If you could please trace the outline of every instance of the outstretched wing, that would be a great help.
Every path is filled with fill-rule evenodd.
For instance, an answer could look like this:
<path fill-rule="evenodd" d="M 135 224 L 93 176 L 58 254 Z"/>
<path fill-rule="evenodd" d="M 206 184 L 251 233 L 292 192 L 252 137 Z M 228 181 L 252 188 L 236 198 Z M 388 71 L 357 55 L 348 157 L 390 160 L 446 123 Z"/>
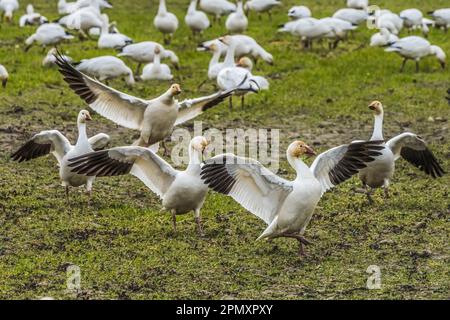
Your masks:
<path fill-rule="evenodd" d="M 357 173 L 360 169 L 364 168 L 372 161 L 381 154 L 380 150 L 384 149 L 383 145 L 384 141 L 358 141 L 350 144 L 338 146 L 327 151 L 319 155 L 315 160 L 311 166 L 311 170 L 322 186 L 322 193 L 345 181 Z"/>
<path fill-rule="evenodd" d="M 64 76 L 64 80 L 68 83 L 71 89 L 79 96 L 94 110 L 106 118 L 120 125 L 130 129 L 140 130 L 146 107 L 148 103 L 144 100 L 124 93 L 107 86 L 75 69 L 73 66 L 58 53 L 55 57 L 60 73 Z"/>
<path fill-rule="evenodd" d="M 47 131 L 43 131 L 35 135 L 18 150 L 12 154 L 11 159 L 20 162 L 27 161 L 52 153 L 54 154 L 58 161 L 60 163 L 65 154 L 71 149 L 71 145 L 68 139 L 61 133 L 57 130 L 51 130 Z"/>
<path fill-rule="evenodd" d="M 412 133 L 403 133 L 393 138 L 387 142 L 387 146 L 392 150 L 396 160 L 401 157 L 403 158 L 426 173 L 434 178 L 441 177 L 445 173 L 444 171 L 431 151 L 427 147 L 425 141 L 420 137 Z"/>
<path fill-rule="evenodd" d="M 263 220 L 268 224 L 272 222 L 284 200 L 292 190 L 292 183 L 274 174 L 256 161 L 251 159 L 239 157 L 232 154 L 222 154 L 207 160 L 202 168 L 201 177 L 210 188 L 216 191 L 230 196 L 239 203 L 246 209 Z"/>
<path fill-rule="evenodd" d="M 88 141 L 94 151 L 102 150 L 103 149 L 109 144 L 110 140 L 110 139 L 109 135 L 102 133 L 100 133 L 88 139 Z"/>
<path fill-rule="evenodd" d="M 176 177 L 177 171 L 171 167 L 168 163 L 147 148 L 131 146 L 129 147 L 121 147 L 89 153 L 75 158 L 69 159 L 71 171 L 80 174 L 99 177 L 124 175 L 130 173 L 138 178 L 149 188 L 160 197 L 164 195 Z"/>

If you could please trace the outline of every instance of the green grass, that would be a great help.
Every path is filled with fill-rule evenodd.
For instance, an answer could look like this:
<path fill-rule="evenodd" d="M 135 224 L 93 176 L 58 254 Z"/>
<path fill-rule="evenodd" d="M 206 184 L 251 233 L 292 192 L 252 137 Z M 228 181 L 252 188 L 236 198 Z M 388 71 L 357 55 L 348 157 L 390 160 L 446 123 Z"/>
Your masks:
<path fill-rule="evenodd" d="M 86 207 L 82 190 L 73 193 L 70 206 L 66 205 L 53 157 L 48 157 L 19 165 L 9 161 L 9 155 L 37 131 L 53 128 L 59 129 L 74 141 L 76 134 L 75 120 L 79 109 L 88 107 L 66 86 L 57 70 L 43 70 L 40 64 L 44 54 L 36 46 L 25 55 L 22 44 L 35 28 L 18 28 L 16 14 L 14 26 L 2 25 L 0 31 L 0 62 L 8 68 L 11 76 L 7 89 L 0 92 L 0 299 L 32 299 L 42 297 L 93 299 L 251 298 L 276 299 L 436 299 L 449 298 L 449 177 L 433 180 L 403 161 L 398 161 L 396 174 L 392 182 L 392 197 L 385 201 L 378 192 L 373 206 L 368 206 L 365 198 L 351 191 L 359 182 L 353 179 L 324 196 L 305 234 L 315 243 L 308 248 L 309 257 L 301 259 L 296 256 L 298 244 L 285 238 L 270 243 L 254 241 L 264 229 L 264 224 L 229 198 L 211 192 L 202 211 L 206 236 L 202 239 L 197 237 L 193 215 L 179 216 L 179 231 L 173 234 L 170 215 L 160 212 L 160 201 L 133 176 L 99 179 L 95 184 L 92 207 Z M 286 11 L 295 2 L 290 0 L 274 14 L 272 21 L 251 16 L 249 34 L 259 41 L 276 58 L 274 67 L 260 63 L 255 73 L 270 77 L 271 91 L 249 97 L 247 107 L 230 112 L 225 103 L 198 118 L 211 128 L 276 128 L 281 130 L 281 151 L 295 138 L 301 138 L 321 151 L 341 143 L 370 136 L 373 118 L 366 105 L 373 99 L 381 100 L 385 106 L 386 138 L 409 129 L 424 137 L 447 171 L 449 167 L 449 107 L 444 97 L 450 82 L 449 70 L 442 71 L 434 58 L 425 59 L 417 75 L 412 62 L 403 74 L 398 73 L 401 62 L 399 57 L 368 46 L 371 32 L 362 26 L 350 40 L 331 53 L 317 44 L 312 52 L 302 51 L 298 40 L 288 35 L 276 35 L 276 26 L 286 21 Z M 213 86 L 205 86 L 200 93 L 195 88 L 205 78 L 209 54 L 195 52 L 196 42 L 188 39 L 189 33 L 183 22 L 187 1 L 169 1 L 169 8 L 178 15 L 181 25 L 170 48 L 179 54 L 182 68 L 174 75 L 184 89 L 184 98 L 210 93 Z M 149 40 L 162 41 L 162 37 L 153 27 L 152 20 L 157 8 L 156 1 L 114 1 L 115 9 L 107 13 L 118 22 L 120 30 L 138 41 Z M 96 114 L 89 130 L 90 135 L 104 130 L 112 136 L 114 146 L 130 144 L 136 133 L 116 126 Z M 107 50 L 98 50 L 94 41 L 76 41 L 61 47 L 75 59 L 115 53 Z M 424 12 L 445 6 L 446 1 L 399 0 L 378 2 L 397 12 L 405 8 L 418 7 Z M 167 83 L 138 83 L 131 91 L 120 80 L 110 83 L 115 87 L 141 97 L 154 97 L 167 88 Z M 66 267 L 72 263 L 81 267 L 81 291 L 76 295 L 66 292 Z M 317 17 L 330 16 L 344 1 L 309 1 L 303 1 Z M 366 290 L 366 270 L 369 265 L 379 265 L 382 273 L 382 289 Z M 433 29 L 429 39 L 450 54 L 450 35 Z M 35 0 L 35 9 L 52 19 L 56 18 L 56 2 Z M 222 22 L 205 32 L 205 41 L 225 32 Z M 282 158 L 282 175 L 291 179 L 293 171 Z"/>

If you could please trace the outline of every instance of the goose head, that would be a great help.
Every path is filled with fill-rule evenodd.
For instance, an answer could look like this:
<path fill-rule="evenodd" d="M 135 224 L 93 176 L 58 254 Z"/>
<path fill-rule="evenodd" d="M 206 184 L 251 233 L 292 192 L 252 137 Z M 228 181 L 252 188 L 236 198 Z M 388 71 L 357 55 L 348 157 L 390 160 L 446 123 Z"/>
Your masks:
<path fill-rule="evenodd" d="M 253 63 L 250 58 L 246 57 L 241 57 L 243 58 L 240 58 L 237 64 L 237 66 L 241 67 L 250 71 L 253 69 Z"/>
<path fill-rule="evenodd" d="M 440 47 L 433 45 L 431 46 L 430 47 L 430 53 L 433 55 L 435 55 L 441 65 L 442 69 L 445 69 L 446 65 L 446 54 Z"/>
<path fill-rule="evenodd" d="M 288 147 L 287 151 L 287 155 L 288 159 L 300 159 L 303 157 L 310 157 L 316 155 L 316 152 L 309 146 L 304 142 L 302 141 L 295 141 Z"/>
<path fill-rule="evenodd" d="M 180 85 L 178 84 L 172 84 L 170 88 L 169 87 L 169 92 L 171 96 L 175 96 L 179 95 L 182 91 Z"/>
<path fill-rule="evenodd" d="M 374 101 L 370 103 L 368 107 L 369 107 L 370 110 L 374 111 L 374 114 L 377 115 L 382 115 L 383 113 L 383 106 L 381 102 L 379 101 Z"/>
<path fill-rule="evenodd" d="M 155 47 L 154 51 L 155 55 L 159 55 L 161 52 L 161 50 L 159 46 L 155 46 Z"/>
<path fill-rule="evenodd" d="M 218 40 L 222 43 L 228 46 L 230 46 L 232 42 L 232 40 L 233 40 L 231 36 L 227 35 L 226 36 L 220 37 Z"/>
<path fill-rule="evenodd" d="M 86 110 L 81 110 L 79 113 L 78 118 L 77 120 L 78 124 L 85 124 L 86 122 L 87 121 L 91 121 L 92 119 L 90 113 Z"/>
<path fill-rule="evenodd" d="M 205 137 L 201 136 L 197 136 L 193 138 L 190 143 L 190 148 L 192 148 L 194 150 L 199 152 L 200 153 L 204 153 L 207 147 L 210 143 Z"/>

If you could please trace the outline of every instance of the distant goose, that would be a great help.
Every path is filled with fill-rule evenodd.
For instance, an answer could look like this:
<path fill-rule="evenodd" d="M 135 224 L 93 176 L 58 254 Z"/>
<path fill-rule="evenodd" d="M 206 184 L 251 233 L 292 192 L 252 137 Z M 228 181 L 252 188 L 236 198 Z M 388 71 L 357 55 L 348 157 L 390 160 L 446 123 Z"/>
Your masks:
<path fill-rule="evenodd" d="M 164 44 L 169 44 L 173 35 L 178 28 L 178 19 L 174 14 L 167 11 L 166 4 L 165 0 L 159 0 L 159 7 L 158 12 L 153 21 L 154 25 L 159 31 L 163 33 L 164 39 Z"/>
<path fill-rule="evenodd" d="M 122 49 L 118 56 L 122 57 L 126 57 L 138 62 L 137 71 L 134 73 L 139 74 L 141 65 L 153 62 L 155 49 L 157 47 L 159 47 L 161 51 L 161 59 L 169 58 L 172 63 L 177 70 L 179 67 L 179 59 L 177 55 L 173 51 L 165 49 L 162 45 L 156 42 L 150 41 L 146 41 L 138 43 L 129 45 L 123 48 Z"/>
<path fill-rule="evenodd" d="M 103 23 L 100 36 L 98 40 L 98 48 L 102 49 L 109 48 L 116 49 L 120 49 L 128 45 L 133 43 L 133 40 L 127 36 L 120 33 L 110 33 L 109 29 L 110 29 L 109 19 L 107 15 L 103 13 L 102 17 L 103 19 Z"/>
<path fill-rule="evenodd" d="M 370 42 L 370 46 L 375 47 L 381 47 L 386 46 L 395 42 L 399 40 L 399 38 L 395 35 L 390 33 L 388 29 L 382 28 L 379 32 L 373 35 L 372 36 Z"/>
<path fill-rule="evenodd" d="M 49 50 L 46 56 L 43 60 L 42 63 L 43 67 L 52 67 L 56 66 L 56 59 L 55 54 L 56 56 L 57 52 L 56 48 L 53 48 Z M 70 57 L 65 55 L 62 55 L 62 58 L 70 63 L 74 62 L 72 61 L 74 60 Z"/>
<path fill-rule="evenodd" d="M 406 132 L 395 137 L 383 144 L 382 154 L 378 156 L 365 168 L 360 171 L 359 176 L 363 184 L 364 189 L 362 192 L 366 193 L 370 202 L 372 202 L 371 196 L 373 189 L 382 187 L 385 192 L 385 196 L 388 197 L 388 188 L 394 173 L 395 161 L 401 157 L 434 178 L 443 176 L 444 171 L 432 153 L 427 147 L 425 141 L 419 136 L 413 133 Z M 383 119 L 384 113 L 382 104 L 378 101 L 374 101 L 369 105 L 369 109 L 373 110 L 375 118 L 373 135 L 370 140 L 373 141 L 384 140 L 383 133 Z"/>
<path fill-rule="evenodd" d="M 62 18 L 63 22 L 59 22 L 66 25 L 68 29 L 76 30 L 80 33 L 83 38 L 89 38 L 89 30 L 93 28 L 97 28 L 101 29 L 103 25 L 103 20 L 99 10 L 92 7 L 85 7 L 78 10 L 67 16 Z"/>
<path fill-rule="evenodd" d="M 336 35 L 335 30 L 330 24 L 325 21 L 317 20 L 308 18 L 297 20 L 293 30 L 292 34 L 301 38 L 304 43 L 304 48 L 312 48 L 313 40 L 317 40 L 329 37 L 333 37 Z"/>
<path fill-rule="evenodd" d="M 201 9 L 207 13 L 213 15 L 215 21 L 220 21 L 221 17 L 221 16 L 230 14 L 232 12 L 236 11 L 236 5 L 233 3 L 226 0 L 200 0 L 199 3 Z"/>
<path fill-rule="evenodd" d="M 40 157 L 52 153 L 58 161 L 59 173 L 62 184 L 66 189 L 67 202 L 69 199 L 69 187 L 77 187 L 85 185 L 90 199 L 94 177 L 88 177 L 71 172 L 68 166 L 68 159 L 98 150 L 102 149 L 108 144 L 110 139 L 108 135 L 101 133 L 88 139 L 86 131 L 86 121 L 92 120 L 88 111 L 82 110 L 79 114 L 77 119 L 78 131 L 78 139 L 76 145 L 72 145 L 69 141 L 62 133 L 57 130 L 42 131 L 34 136 L 17 151 L 11 157 L 12 160 L 20 162 L 26 161 Z"/>
<path fill-rule="evenodd" d="M 262 13 L 267 12 L 268 15 L 271 20 L 271 10 L 275 7 L 280 6 L 283 4 L 279 1 L 275 0 L 248 0 L 250 1 L 246 1 L 244 8 L 246 12 L 247 16 L 251 11 L 253 11 L 259 14 Z"/>
<path fill-rule="evenodd" d="M 335 18 L 341 19 L 349 22 L 355 25 L 359 25 L 367 20 L 368 16 L 367 12 L 364 10 L 355 9 L 351 8 L 346 8 L 338 10 L 334 13 L 332 17 Z"/>
<path fill-rule="evenodd" d="M 170 211 L 172 215 L 174 232 L 176 229 L 176 215 L 183 214 L 194 211 L 199 235 L 203 235 L 200 212 L 208 192 L 208 188 L 200 178 L 202 156 L 209 143 L 204 137 L 194 137 L 189 144 L 189 163 L 185 171 L 176 170 L 164 160 L 147 148 L 135 146 L 114 148 L 107 150 L 91 153 L 70 159 L 72 171 L 83 175 L 100 177 L 132 174 L 143 182 L 147 187 L 161 198 L 164 209 Z"/>
<path fill-rule="evenodd" d="M 48 19 L 38 13 L 35 13 L 34 10 L 33 5 L 29 4 L 26 9 L 26 14 L 22 16 L 21 17 L 19 21 L 19 27 L 23 27 L 27 25 L 40 25 L 48 22 Z"/>
<path fill-rule="evenodd" d="M 17 0 L 0 0 L 0 12 L 2 12 L 2 19 L 5 18 L 8 23 L 12 22 L 14 10 L 15 11 L 19 9 L 19 4 Z"/>
<path fill-rule="evenodd" d="M 347 7 L 350 8 L 366 10 L 369 5 L 369 1 L 367 0 L 347 0 Z"/>
<path fill-rule="evenodd" d="M 172 80 L 173 76 L 169 67 L 167 64 L 161 64 L 160 57 L 161 49 L 157 46 L 155 49 L 155 55 L 153 63 L 148 64 L 144 68 L 140 79 L 145 81 L 148 80 Z"/>
<path fill-rule="evenodd" d="M 247 30 L 248 26 L 248 20 L 245 14 L 243 9 L 243 5 L 242 1 L 237 1 L 237 10 L 234 12 L 230 13 L 230 14 L 227 19 L 225 25 L 227 30 L 232 33 L 242 33 Z"/>
<path fill-rule="evenodd" d="M 80 0 L 73 2 L 68 2 L 65 0 L 59 0 L 58 3 L 58 12 L 60 15 L 71 14 L 80 9 L 88 7 L 92 7 L 98 10 L 104 9 L 107 8 L 112 8 L 112 6 L 108 1 L 102 0 Z"/>
<path fill-rule="evenodd" d="M 132 70 L 120 59 L 116 57 L 112 56 L 101 56 L 93 58 L 80 60 L 82 61 L 77 64 L 75 68 L 80 71 L 98 79 L 101 81 L 106 81 L 117 78 L 123 78 L 128 85 L 133 86 L 135 83 L 134 76 Z M 58 58 L 56 62 L 58 66 L 59 65 Z"/>
<path fill-rule="evenodd" d="M 312 16 L 311 11 L 308 7 L 304 6 L 293 6 L 295 7 L 291 7 L 288 12 L 288 17 L 293 20 L 303 19 L 304 18 L 308 18 Z"/>
<path fill-rule="evenodd" d="M 404 23 L 404 27 L 410 29 L 416 29 L 421 27 L 422 25 L 423 14 L 420 10 L 413 8 L 411 9 L 406 9 L 400 12 L 399 16 L 403 19 Z"/>
<path fill-rule="evenodd" d="M 387 29 L 391 33 L 395 35 L 399 34 L 403 27 L 404 21 L 400 17 L 400 16 L 389 11 L 384 10 L 378 13 L 378 16 L 372 16 L 368 17 L 368 22 L 378 29 Z"/>
<path fill-rule="evenodd" d="M 45 48 L 47 46 L 52 46 L 56 45 L 65 40 L 70 40 L 74 38 L 74 37 L 66 32 L 63 27 L 58 24 L 54 23 L 47 23 L 49 24 L 44 24 L 38 27 L 34 34 L 27 38 L 25 42 L 26 48 L 25 46 L 25 51 L 28 51 L 32 46 L 35 42 Z"/>
<path fill-rule="evenodd" d="M 79 9 L 79 5 L 78 5 L 77 1 L 72 2 L 68 2 L 65 0 L 59 0 L 58 3 L 58 13 L 61 15 L 70 14 L 74 12 Z"/>
<path fill-rule="evenodd" d="M 394 52 L 398 54 L 404 58 L 400 72 L 402 72 L 406 64 L 407 60 L 414 60 L 416 63 L 416 72 L 419 72 L 419 63 L 421 59 L 427 56 L 435 56 L 438 60 L 441 65 L 442 69 L 445 69 L 446 63 L 446 54 L 440 47 L 430 44 L 430 42 L 423 38 L 416 36 L 412 36 L 408 37 L 402 38 L 395 42 L 390 45 L 385 51 L 388 52 Z"/>
<path fill-rule="evenodd" d="M 294 31 L 297 27 L 297 25 L 303 26 L 303 27 L 316 24 L 316 23 L 320 20 L 312 17 L 304 17 L 306 18 L 296 19 L 288 22 L 279 26 L 279 28 L 276 32 L 285 33 L 289 33 L 293 35 L 295 35 Z"/>
<path fill-rule="evenodd" d="M 433 17 L 434 20 L 437 27 L 442 27 L 446 32 L 450 27 L 450 8 L 442 8 L 444 9 L 440 9 L 433 11 L 429 12 L 428 14 Z"/>
<path fill-rule="evenodd" d="M 6 87 L 9 77 L 9 75 L 6 68 L 2 65 L 0 63 L 0 79 L 3 88 L 7 88 Z"/>
<path fill-rule="evenodd" d="M 380 142 L 357 142 L 333 148 L 319 155 L 309 168 L 301 158 L 315 155 L 314 150 L 302 141 L 295 141 L 288 148 L 286 154 L 288 162 L 296 172 L 296 178 L 293 182 L 286 180 L 274 174 L 255 160 L 247 158 L 238 157 L 232 154 L 222 154 L 207 160 L 202 168 L 201 177 L 209 187 L 215 191 L 228 195 L 253 214 L 262 219 L 268 226 L 258 239 L 271 239 L 281 237 L 293 238 L 299 241 L 299 255 L 305 255 L 304 245 L 312 243 L 304 237 L 305 230 L 311 219 L 314 211 L 323 194 L 328 190 L 352 177 L 359 169 L 363 168 L 377 156 Z"/>
<path fill-rule="evenodd" d="M 336 48 L 339 42 L 343 40 L 347 37 L 348 33 L 357 29 L 358 27 L 354 25 L 347 21 L 335 18 L 329 17 L 318 20 L 326 24 L 333 30 L 325 36 L 329 39 L 334 41 L 330 45 L 330 49 Z"/>
<path fill-rule="evenodd" d="M 186 25 L 190 28 L 195 38 L 195 35 L 200 34 L 205 30 L 210 27 L 210 22 L 208 17 L 205 13 L 201 11 L 196 8 L 198 0 L 191 0 L 185 17 L 185 21 Z"/>

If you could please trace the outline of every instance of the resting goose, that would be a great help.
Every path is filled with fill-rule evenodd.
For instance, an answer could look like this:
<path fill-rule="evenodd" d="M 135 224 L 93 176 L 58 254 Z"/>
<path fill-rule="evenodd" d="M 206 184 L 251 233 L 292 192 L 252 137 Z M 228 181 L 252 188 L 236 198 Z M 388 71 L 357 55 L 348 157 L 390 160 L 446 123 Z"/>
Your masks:
<path fill-rule="evenodd" d="M 7 88 L 6 87 L 9 77 L 9 75 L 6 68 L 2 65 L 0 63 L 0 79 L 3 88 Z"/>
<path fill-rule="evenodd" d="M 98 150 L 104 148 L 109 142 L 109 136 L 103 133 L 98 134 L 88 139 L 86 131 L 86 121 L 92 120 L 88 111 L 83 110 L 79 112 L 77 121 L 78 131 L 78 138 L 76 145 L 72 145 L 66 137 L 62 133 L 57 130 L 42 131 L 34 136 L 17 151 L 11 157 L 12 160 L 20 162 L 27 161 L 52 153 L 58 161 L 59 173 L 62 184 L 65 187 L 67 200 L 69 200 L 69 187 L 77 187 L 85 185 L 90 198 L 94 177 L 88 177 L 71 172 L 68 166 L 68 159 Z"/>
<path fill-rule="evenodd" d="M 154 25 L 159 31 L 163 33 L 164 41 L 165 44 L 170 44 L 173 34 L 178 28 L 178 19 L 174 14 L 167 11 L 166 4 L 165 0 L 159 0 L 159 7 L 158 12 L 154 19 Z"/>
<path fill-rule="evenodd" d="M 57 53 L 57 49 L 55 48 L 53 48 L 49 50 L 45 58 L 43 59 L 42 64 L 43 67 L 52 67 L 56 66 L 56 60 L 55 56 Z M 62 58 L 70 63 L 74 62 L 72 61 L 74 60 L 70 57 L 65 55 L 62 55 Z"/>
<path fill-rule="evenodd" d="M 390 33 L 388 29 L 382 28 L 379 32 L 373 35 L 372 36 L 370 42 L 370 46 L 375 47 L 383 47 L 395 42 L 399 40 L 399 38 L 395 35 Z"/>
<path fill-rule="evenodd" d="M 231 33 L 242 33 L 247 30 L 248 26 L 248 20 L 245 14 L 243 9 L 243 5 L 242 1 L 237 1 L 237 9 L 236 11 L 231 13 L 227 18 L 225 25 L 227 30 Z"/>
<path fill-rule="evenodd" d="M 406 132 L 399 135 L 382 144 L 383 148 L 380 155 L 365 168 L 360 171 L 359 176 L 363 184 L 364 192 L 367 196 L 370 202 L 372 202 L 371 195 L 374 188 L 383 188 L 387 198 L 388 194 L 388 189 L 390 181 L 394 173 L 395 161 L 401 157 L 434 178 L 443 176 L 444 171 L 432 153 L 427 147 L 425 141 L 419 136 L 413 133 Z M 384 113 L 382 104 L 378 101 L 374 101 L 369 105 L 369 109 L 373 111 L 375 116 L 374 129 L 372 136 L 369 140 L 373 141 L 384 140 L 383 133 L 383 119 Z"/>
<path fill-rule="evenodd" d="M 295 7 L 291 7 L 288 12 L 288 17 L 293 20 L 303 19 L 304 18 L 308 18 L 312 16 L 311 10 L 308 7 L 304 6 L 293 6 Z"/>
<path fill-rule="evenodd" d="M 172 63 L 177 70 L 179 67 L 179 59 L 173 51 L 165 49 L 162 45 L 156 42 L 150 41 L 146 41 L 138 43 L 129 45 L 123 48 L 122 49 L 118 56 L 122 57 L 126 57 L 138 62 L 137 71 L 134 73 L 139 74 L 141 65 L 153 62 L 155 49 L 158 45 L 161 51 L 161 59 L 169 58 Z"/>
<path fill-rule="evenodd" d="M 439 27 L 444 28 L 445 32 L 446 31 L 450 28 L 450 8 L 442 8 L 444 9 L 440 9 L 433 11 L 427 13 L 431 16 L 432 16 L 435 21 L 436 26 Z"/>
<path fill-rule="evenodd" d="M 190 28 L 195 38 L 196 34 L 200 34 L 205 30 L 210 27 L 210 22 L 208 17 L 205 13 L 201 11 L 196 8 L 198 0 L 191 0 L 185 17 L 185 21 L 186 25 Z"/>
<path fill-rule="evenodd" d="M 114 148 L 107 150 L 86 154 L 69 160 L 73 172 L 91 177 L 114 176 L 131 174 L 139 179 L 153 192 L 161 198 L 163 207 L 172 213 L 174 231 L 176 231 L 176 215 L 194 211 L 199 234 L 203 235 L 200 212 L 209 189 L 200 178 L 202 155 L 209 142 L 203 137 L 199 136 L 192 139 L 189 145 L 189 164 L 185 171 L 176 170 L 164 160 L 147 148 L 135 146 Z"/>
<path fill-rule="evenodd" d="M 19 9 L 19 4 L 17 0 L 0 0 L 0 10 L 2 13 L 2 18 L 6 19 L 7 22 L 11 23 L 13 18 L 13 12 Z"/>
<path fill-rule="evenodd" d="M 236 11 L 236 5 L 226 0 L 200 0 L 199 3 L 201 9 L 207 13 L 213 15 L 214 17 L 214 21 L 220 21 L 222 15 L 227 15 L 235 11 Z"/>
<path fill-rule="evenodd" d="M 38 27 L 34 34 L 27 38 L 25 42 L 25 51 L 29 50 L 35 42 L 40 45 L 45 49 L 45 47 L 50 45 L 52 46 L 56 45 L 65 40 L 70 40 L 74 38 L 74 37 L 66 32 L 63 27 L 58 24 L 54 23 L 47 23 L 49 24 L 44 24 Z"/>
<path fill-rule="evenodd" d="M 98 40 L 98 48 L 103 49 L 107 48 L 116 49 L 120 49 L 128 45 L 133 43 L 133 40 L 127 36 L 120 33 L 110 33 L 109 28 L 110 30 L 109 18 L 106 14 L 102 14 L 103 23 L 100 36 Z"/>
<path fill-rule="evenodd" d="M 89 59 L 84 59 L 75 66 L 76 70 L 83 72 L 93 77 L 97 78 L 101 81 L 106 81 L 117 78 L 124 78 L 125 82 L 130 86 L 134 86 L 135 82 L 134 76 L 132 70 L 120 59 L 116 57 L 112 56 L 102 56 Z M 56 59 L 56 63 L 59 67 L 58 59 Z"/>
<path fill-rule="evenodd" d="M 68 84 L 90 107 L 101 115 L 123 127 L 140 131 L 140 136 L 133 145 L 147 147 L 152 146 L 156 149 L 158 143 L 170 135 L 175 126 L 190 120 L 218 104 L 233 93 L 237 88 L 224 92 L 219 92 L 209 96 L 192 99 L 187 99 L 181 102 L 175 99 L 182 91 L 178 84 L 171 85 L 169 89 L 159 97 L 149 100 L 139 98 L 120 92 L 101 83 L 87 76 L 59 57 L 56 58 L 59 70 Z"/>
<path fill-rule="evenodd" d="M 266 12 L 267 12 L 270 20 L 272 18 L 271 14 L 271 10 L 275 7 L 281 6 L 283 4 L 279 1 L 275 0 L 250 0 L 246 2 L 244 8 L 248 16 L 250 11 L 253 11 L 259 14 Z"/>
<path fill-rule="evenodd" d="M 19 21 L 19 27 L 23 27 L 27 25 L 40 25 L 48 22 L 48 19 L 38 13 L 35 13 L 34 10 L 33 5 L 29 4 L 28 3 L 26 10 L 26 14 L 22 16 L 21 17 Z"/>
<path fill-rule="evenodd" d="M 394 52 L 398 54 L 404 58 L 400 72 L 403 72 L 404 68 L 406 64 L 407 60 L 414 60 L 416 63 L 416 72 L 419 72 L 419 63 L 421 59 L 427 56 L 435 56 L 438 60 L 442 68 L 445 69 L 446 63 L 446 54 L 440 47 L 430 44 L 430 42 L 423 38 L 416 36 L 410 36 L 408 37 L 402 38 L 395 42 L 391 43 L 389 47 L 384 50 L 387 52 Z"/>
<path fill-rule="evenodd" d="M 161 64 L 160 59 L 160 55 L 161 51 L 159 47 L 155 47 L 155 54 L 153 63 L 148 64 L 144 68 L 140 79 L 145 81 L 148 80 L 172 80 L 173 76 L 169 67 L 167 64 Z"/>
<path fill-rule="evenodd" d="M 202 168 L 201 177 L 209 187 L 215 191 L 228 195 L 252 213 L 263 220 L 268 226 L 258 239 L 285 237 L 298 239 L 300 246 L 299 255 L 305 254 L 303 245 L 311 243 L 302 236 L 323 193 L 348 179 L 363 168 L 377 156 L 380 142 L 357 142 L 333 148 L 319 155 L 309 168 L 302 160 L 302 157 L 308 157 L 316 154 L 313 149 L 301 141 L 295 141 L 289 147 L 286 153 L 289 164 L 295 169 L 297 176 L 294 181 L 288 181 L 274 174 L 255 160 L 236 156 L 232 154 L 219 155 L 207 160 Z"/>

